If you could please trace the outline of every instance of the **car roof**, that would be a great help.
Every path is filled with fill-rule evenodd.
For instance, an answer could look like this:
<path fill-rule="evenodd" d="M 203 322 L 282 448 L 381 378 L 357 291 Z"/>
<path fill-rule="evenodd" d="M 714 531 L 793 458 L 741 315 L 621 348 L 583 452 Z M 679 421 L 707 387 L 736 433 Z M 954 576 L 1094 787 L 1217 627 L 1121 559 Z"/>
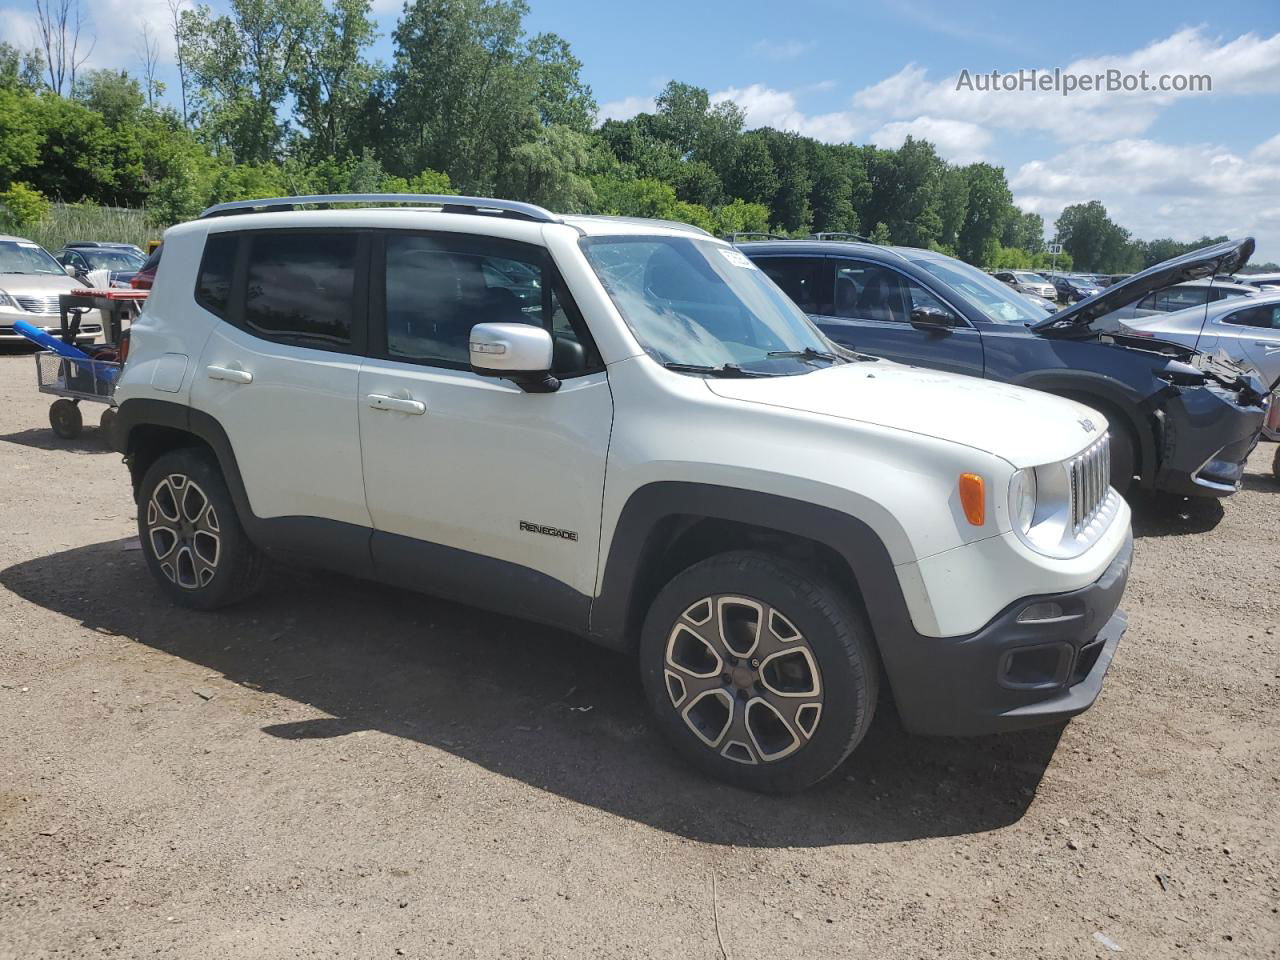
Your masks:
<path fill-rule="evenodd" d="M 942 260 L 955 259 L 942 254 L 919 248 L 901 247 L 851 241 L 796 240 L 742 241 L 735 246 L 749 254 L 804 256 L 820 256 L 839 255 L 856 256 L 888 262 L 925 259 Z"/>
<path fill-rule="evenodd" d="M 1179 310 L 1128 319 L 1123 321 L 1124 325 L 1138 329 L 1154 329 L 1164 324 L 1176 325 L 1187 320 L 1192 320 L 1197 324 L 1207 316 L 1213 316 L 1255 306 L 1280 303 L 1280 291 L 1264 291 L 1246 298 L 1230 298 L 1186 307 Z"/>
<path fill-rule="evenodd" d="M 0 242 L 34 243 L 35 242 L 25 238 L 12 235 L 0 235 Z"/>

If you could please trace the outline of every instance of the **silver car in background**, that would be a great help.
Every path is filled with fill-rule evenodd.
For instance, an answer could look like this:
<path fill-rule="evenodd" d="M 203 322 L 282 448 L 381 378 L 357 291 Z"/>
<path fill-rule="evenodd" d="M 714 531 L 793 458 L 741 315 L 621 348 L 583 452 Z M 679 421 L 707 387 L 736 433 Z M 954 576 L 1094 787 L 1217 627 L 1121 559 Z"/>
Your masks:
<path fill-rule="evenodd" d="M 83 288 L 83 284 L 69 276 L 63 266 L 39 245 L 19 237 L 0 235 L 0 342 L 27 342 L 14 328 L 15 321 L 21 320 L 56 336 L 61 330 L 59 294 Z M 92 342 L 103 330 L 99 316 L 85 317 L 80 329 L 79 342 Z"/>
<path fill-rule="evenodd" d="M 993 274 L 995 278 L 1012 287 L 1017 292 L 1054 301 L 1057 296 L 1055 286 L 1044 277 L 1037 273 L 1026 271 L 998 271 Z"/>
<path fill-rule="evenodd" d="M 1104 316 L 1094 322 L 1093 328 L 1102 332 L 1115 332 L 1130 321 L 1148 317 L 1156 317 L 1192 308 L 1202 308 L 1206 305 L 1251 296 L 1259 293 L 1259 287 L 1215 279 L 1199 279 L 1169 286 L 1149 294 L 1138 301 Z"/>
<path fill-rule="evenodd" d="M 1280 290 L 1262 292 L 1252 296 L 1231 298 L 1166 314 L 1122 321 L 1120 333 L 1172 342 L 1212 354 L 1222 353 L 1237 363 L 1256 369 L 1265 383 L 1275 390 L 1280 380 Z"/>

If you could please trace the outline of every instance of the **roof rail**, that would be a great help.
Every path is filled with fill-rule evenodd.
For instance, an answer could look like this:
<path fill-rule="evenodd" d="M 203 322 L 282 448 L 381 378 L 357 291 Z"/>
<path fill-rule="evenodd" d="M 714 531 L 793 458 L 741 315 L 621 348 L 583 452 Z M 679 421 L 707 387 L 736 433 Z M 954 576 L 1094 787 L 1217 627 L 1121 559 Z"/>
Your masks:
<path fill-rule="evenodd" d="M 762 238 L 765 240 L 787 240 L 791 238 L 766 232 L 746 231 L 731 233 L 727 238 L 730 243 L 749 242 L 751 238 Z"/>
<path fill-rule="evenodd" d="M 847 232 L 819 232 L 810 234 L 810 239 L 822 241 L 852 241 L 868 243 L 874 243 L 869 238 L 855 233 Z"/>
<path fill-rule="evenodd" d="M 492 214 L 543 223 L 561 222 L 556 215 L 537 205 L 501 199 L 443 195 L 385 193 L 381 194 L 349 194 L 313 195 L 257 199 L 227 202 L 213 205 L 201 212 L 197 219 L 272 210 L 290 210 L 302 205 L 323 205 L 343 203 L 365 203 L 369 204 L 437 206 L 447 213 Z"/>

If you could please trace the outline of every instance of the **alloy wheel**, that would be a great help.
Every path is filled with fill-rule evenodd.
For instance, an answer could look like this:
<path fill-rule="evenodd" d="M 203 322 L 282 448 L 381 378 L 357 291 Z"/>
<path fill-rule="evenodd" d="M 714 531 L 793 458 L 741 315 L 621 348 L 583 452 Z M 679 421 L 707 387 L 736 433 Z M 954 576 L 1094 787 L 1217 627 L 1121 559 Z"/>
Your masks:
<path fill-rule="evenodd" d="M 813 738 L 822 715 L 824 691 L 817 662 L 810 644 L 783 614 L 760 600 L 742 596 L 719 594 L 703 598 L 686 609 L 668 633 L 663 677 L 670 701 L 692 733 L 709 749 L 728 759 L 745 764 L 770 763 L 794 754 Z"/>
<path fill-rule="evenodd" d="M 146 516 L 147 537 L 154 555 L 167 579 L 183 589 L 194 590 L 207 586 L 216 574 L 221 551 L 221 537 L 217 514 L 205 490 L 184 474 L 169 474 L 155 486 L 148 501 Z"/>

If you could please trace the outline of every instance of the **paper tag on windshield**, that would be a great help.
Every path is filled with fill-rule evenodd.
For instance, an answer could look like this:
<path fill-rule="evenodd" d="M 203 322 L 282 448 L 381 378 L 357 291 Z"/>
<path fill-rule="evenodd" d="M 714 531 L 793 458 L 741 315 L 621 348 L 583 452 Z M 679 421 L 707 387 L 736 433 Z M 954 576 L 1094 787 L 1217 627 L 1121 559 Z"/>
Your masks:
<path fill-rule="evenodd" d="M 756 268 L 753 262 L 738 250 L 732 248 L 716 247 L 722 256 L 732 264 L 739 267 L 754 269 Z"/>

